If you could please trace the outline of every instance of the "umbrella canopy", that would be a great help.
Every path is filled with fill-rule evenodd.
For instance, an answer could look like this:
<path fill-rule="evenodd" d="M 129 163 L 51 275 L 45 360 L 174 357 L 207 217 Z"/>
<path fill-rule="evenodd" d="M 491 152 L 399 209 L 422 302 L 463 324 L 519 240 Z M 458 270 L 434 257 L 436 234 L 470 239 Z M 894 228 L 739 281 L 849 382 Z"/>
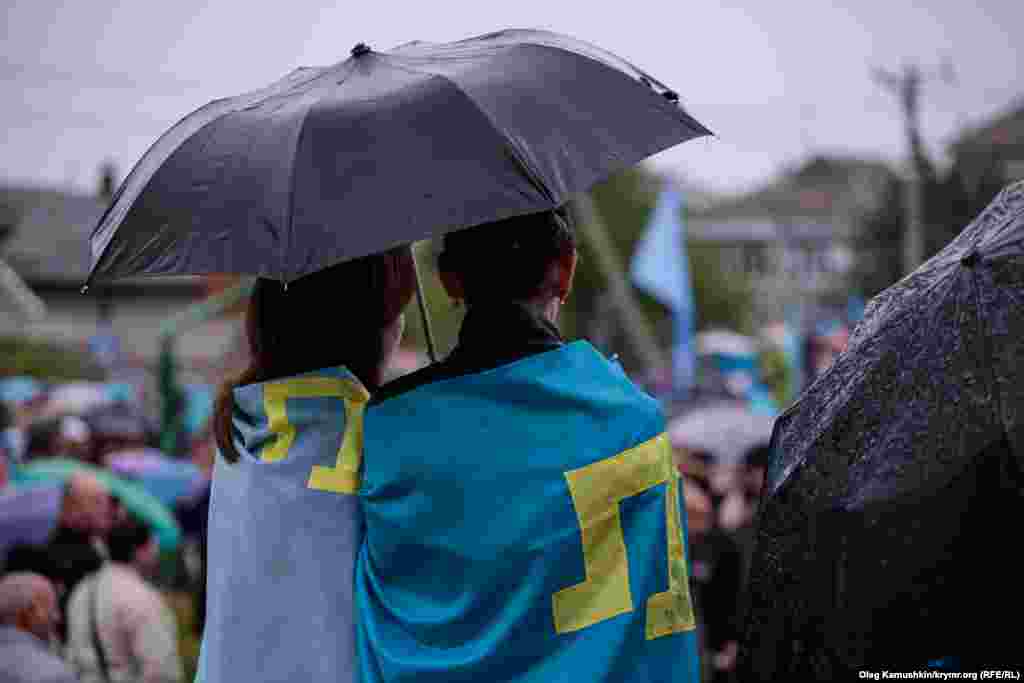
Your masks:
<path fill-rule="evenodd" d="M 136 406 L 128 403 L 121 402 L 105 404 L 85 413 L 83 417 L 95 439 L 120 439 L 128 441 L 146 441 L 154 438 L 157 431 L 155 423 Z"/>
<path fill-rule="evenodd" d="M 39 459 L 20 467 L 14 474 L 13 479 L 18 486 L 30 485 L 34 482 L 56 482 L 62 484 L 79 472 L 91 473 L 107 486 L 111 494 L 132 514 L 151 527 L 157 538 L 161 551 L 172 551 L 177 548 L 181 534 L 180 528 L 171 511 L 167 506 L 137 483 L 125 479 L 106 470 L 94 467 L 78 461 L 60 458 Z"/>
<path fill-rule="evenodd" d="M 91 237 L 93 262 L 89 281 L 132 275 L 246 273 L 288 281 L 333 264 L 465 227 L 555 208 L 611 173 L 709 131 L 679 107 L 678 97 L 649 75 L 608 52 L 569 37 L 544 31 L 510 30 L 447 44 L 417 42 L 379 53 L 360 43 L 349 58 L 329 67 L 299 69 L 263 90 L 212 102 L 183 119 L 160 138 L 130 173 Z"/>
<path fill-rule="evenodd" d="M 113 402 L 105 384 L 97 382 L 74 382 L 57 386 L 52 389 L 48 398 L 48 414 L 54 415 L 66 413 L 81 414 L 106 406 Z"/>
<path fill-rule="evenodd" d="M 63 495 L 63 486 L 48 483 L 15 488 L 0 494 L 0 560 L 5 555 L 7 550 L 18 544 L 39 545 L 45 544 L 56 527 L 61 507 Z"/>
<path fill-rule="evenodd" d="M 762 503 L 741 666 L 744 680 L 840 680 L 856 671 L 905 666 L 907 671 L 948 656 L 975 657 L 988 668 L 1019 658 L 1016 632 L 989 618 L 992 609 L 1015 615 L 1024 605 L 1017 565 L 1000 557 L 1000 531 L 1020 517 L 1024 482 L 1024 182 L 1009 187 L 943 251 L 871 301 L 848 349 L 776 423 L 772 444 L 775 454 Z"/>
<path fill-rule="evenodd" d="M 673 446 L 707 452 L 724 464 L 740 464 L 745 454 L 756 447 L 769 445 L 774 418 L 751 410 L 746 402 L 736 401 L 720 401 L 694 408 L 674 420 L 668 427 L 668 434 Z"/>
<path fill-rule="evenodd" d="M 178 500 L 194 491 L 204 477 L 199 468 L 191 462 L 173 459 L 156 449 L 139 449 L 141 450 L 122 451 L 107 456 L 107 463 L 111 470 L 122 477 L 135 481 L 166 505 L 172 507 Z"/>
<path fill-rule="evenodd" d="M 709 354 L 718 354 L 736 356 L 755 356 L 758 352 L 758 346 L 757 339 L 728 330 L 710 330 L 696 334 L 696 343 L 697 353 L 702 355 Z"/>

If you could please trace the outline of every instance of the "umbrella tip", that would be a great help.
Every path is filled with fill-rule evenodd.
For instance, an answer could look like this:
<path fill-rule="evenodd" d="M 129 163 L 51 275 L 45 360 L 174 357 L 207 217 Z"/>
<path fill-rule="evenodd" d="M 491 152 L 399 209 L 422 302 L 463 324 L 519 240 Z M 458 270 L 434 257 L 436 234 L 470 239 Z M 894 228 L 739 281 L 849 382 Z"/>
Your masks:
<path fill-rule="evenodd" d="M 364 43 L 359 43 L 352 48 L 351 53 L 352 57 L 359 57 L 368 53 L 371 52 L 371 48 Z"/>
<path fill-rule="evenodd" d="M 971 249 L 968 253 L 961 258 L 961 264 L 968 268 L 973 268 L 978 264 L 980 257 L 976 249 Z"/>
<path fill-rule="evenodd" d="M 665 90 L 662 94 L 666 99 L 672 102 L 679 102 L 679 95 L 675 91 L 669 90 Z"/>

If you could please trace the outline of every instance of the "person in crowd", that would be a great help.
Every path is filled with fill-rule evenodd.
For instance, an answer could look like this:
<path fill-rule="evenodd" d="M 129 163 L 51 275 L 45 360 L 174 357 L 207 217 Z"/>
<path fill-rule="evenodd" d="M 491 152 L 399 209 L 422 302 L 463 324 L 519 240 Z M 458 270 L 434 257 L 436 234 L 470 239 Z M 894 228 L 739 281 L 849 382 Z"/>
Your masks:
<path fill-rule="evenodd" d="M 207 542 L 210 513 L 210 502 L 213 488 L 211 480 L 205 477 L 198 487 L 174 505 L 174 516 L 177 520 L 186 543 L 189 556 L 195 558 L 195 562 L 187 565 L 196 590 L 196 632 L 202 635 L 206 620 L 206 602 Z M 212 436 L 205 440 L 212 441 Z"/>
<path fill-rule="evenodd" d="M 384 369 L 397 348 L 404 328 L 403 311 L 414 294 L 415 274 L 411 249 L 402 247 L 384 253 L 342 263 L 290 282 L 286 289 L 278 281 L 259 279 L 248 304 L 246 329 L 250 355 L 249 366 L 238 379 L 224 383 L 215 404 L 214 427 L 219 453 L 214 469 L 208 520 L 207 604 L 198 680 L 222 683 L 247 680 L 325 682 L 349 680 L 354 669 L 352 577 L 361 528 L 355 494 L 359 468 L 362 415 L 368 396 L 379 387 Z"/>
<path fill-rule="evenodd" d="M 57 526 L 50 540 L 43 550 L 40 560 L 45 563 L 37 569 L 56 583 L 60 594 L 60 605 L 62 613 L 66 613 L 67 599 L 81 580 L 101 567 L 107 556 L 106 542 L 114 521 L 114 505 L 109 492 L 105 485 L 91 473 L 77 473 L 71 477 L 66 485 Z"/>
<path fill-rule="evenodd" d="M 577 254 L 570 218 L 561 210 L 511 218 L 445 235 L 439 266 L 442 282 L 451 298 L 467 307 L 456 347 L 444 360 L 382 386 L 365 412 L 361 502 L 367 530 L 355 571 L 361 680 L 607 681 L 699 681 L 695 621 L 688 582 L 680 488 L 660 406 L 587 342 L 565 343 L 556 324 L 574 277 Z"/>
<path fill-rule="evenodd" d="M 23 446 L 22 432 L 17 427 L 14 408 L 6 402 L 0 401 L 0 463 L 6 473 L 11 463 L 17 463 L 21 459 Z M 7 485 L 7 477 L 2 484 Z M 0 486 L 1 492 L 4 486 Z"/>
<path fill-rule="evenodd" d="M 741 463 L 734 468 L 735 472 L 730 485 L 724 494 L 721 510 L 719 516 L 719 526 L 733 538 L 741 552 L 743 585 L 745 585 L 756 543 L 756 516 L 771 454 L 770 448 L 766 443 L 750 449 L 744 456 Z"/>
<path fill-rule="evenodd" d="M 56 636 L 56 627 L 60 619 L 56 592 L 52 584 L 43 576 L 24 571 L 0 576 L 0 680 L 4 683 L 74 683 L 77 679 L 61 658 L 53 653 L 51 646 Z"/>
<path fill-rule="evenodd" d="M 740 548 L 732 537 L 718 525 L 718 517 L 712 499 L 712 490 L 708 482 L 687 477 L 684 486 L 689 521 L 692 567 L 692 584 L 699 617 L 702 627 L 702 649 L 705 666 L 705 680 L 715 683 L 732 681 L 738 654 L 739 628 L 739 600 L 741 589 L 742 561 Z"/>
<path fill-rule="evenodd" d="M 85 461 L 89 459 L 92 449 L 91 431 L 87 423 L 81 417 L 74 415 L 68 415 L 61 418 L 59 429 L 57 430 L 55 442 L 52 448 L 53 454 L 57 456 Z"/>
<path fill-rule="evenodd" d="M 159 593 L 148 581 L 158 567 L 159 549 L 151 529 L 136 519 L 131 518 L 111 531 L 108 543 L 110 560 L 103 568 L 79 582 L 68 601 L 67 656 L 70 665 L 84 683 L 178 683 L 182 678 L 181 662 L 178 653 L 176 619 Z"/>
<path fill-rule="evenodd" d="M 11 459 L 10 454 L 10 450 L 0 444 L 0 495 L 7 493 L 10 488 L 10 463 Z"/>

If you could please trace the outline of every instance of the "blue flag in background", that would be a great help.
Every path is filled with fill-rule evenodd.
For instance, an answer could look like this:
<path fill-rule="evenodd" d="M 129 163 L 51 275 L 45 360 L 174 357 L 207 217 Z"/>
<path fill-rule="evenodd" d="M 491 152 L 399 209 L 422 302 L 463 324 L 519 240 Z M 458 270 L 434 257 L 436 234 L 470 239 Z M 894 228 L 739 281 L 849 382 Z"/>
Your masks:
<path fill-rule="evenodd" d="M 685 230 L 682 219 L 683 199 L 679 192 L 668 186 L 662 191 L 645 233 L 635 252 L 631 267 L 631 275 L 635 284 L 649 293 L 670 309 L 674 317 L 673 384 L 676 392 L 685 393 L 695 384 L 696 364 L 693 346 L 695 307 L 685 242 Z"/>

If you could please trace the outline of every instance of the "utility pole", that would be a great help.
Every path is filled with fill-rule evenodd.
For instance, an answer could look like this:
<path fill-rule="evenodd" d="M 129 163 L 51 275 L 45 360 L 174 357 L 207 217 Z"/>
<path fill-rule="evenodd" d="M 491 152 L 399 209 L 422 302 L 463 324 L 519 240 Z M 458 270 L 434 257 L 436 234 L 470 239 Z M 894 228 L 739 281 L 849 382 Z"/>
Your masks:
<path fill-rule="evenodd" d="M 924 146 L 920 130 L 920 97 L 924 79 L 933 75 L 926 75 L 917 64 L 907 63 L 899 74 L 880 68 L 874 69 L 873 75 L 876 82 L 897 96 L 902 109 L 909 156 L 905 192 L 906 223 L 904 237 L 903 261 L 905 274 L 916 269 L 924 261 L 924 210 L 925 206 L 924 191 L 926 183 L 934 179 L 935 172 Z M 951 63 L 947 61 L 936 74 L 948 82 L 955 78 Z"/>

